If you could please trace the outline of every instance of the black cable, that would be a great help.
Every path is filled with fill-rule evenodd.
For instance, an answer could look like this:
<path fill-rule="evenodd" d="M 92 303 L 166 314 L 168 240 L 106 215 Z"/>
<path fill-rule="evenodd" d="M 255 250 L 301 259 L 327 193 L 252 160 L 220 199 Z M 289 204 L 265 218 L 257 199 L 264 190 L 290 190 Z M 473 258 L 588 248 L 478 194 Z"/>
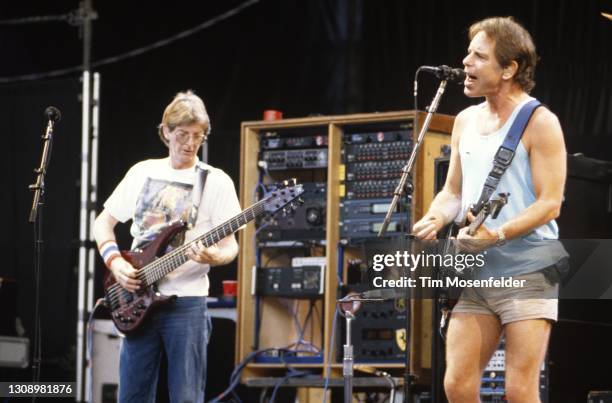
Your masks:
<path fill-rule="evenodd" d="M 222 21 L 240 13 L 243 10 L 251 6 L 260 1 L 261 0 L 247 0 L 247 1 L 232 9 L 220 15 L 195 26 L 191 28 L 178 33 L 173 36 L 155 42 L 149 45 L 115 56 L 106 58 L 91 64 L 94 68 L 100 66 L 114 63 L 134 57 L 162 47 L 184 38 L 186 38 L 200 31 L 211 27 Z"/>
<path fill-rule="evenodd" d="M 421 70 L 420 66 L 415 72 L 414 78 L 413 91 L 413 105 L 415 113 L 414 122 L 414 130 L 418 130 L 418 114 L 415 112 L 418 112 L 418 76 Z"/>
<path fill-rule="evenodd" d="M 313 328 L 312 319 L 316 304 L 316 300 L 311 298 L 309 308 L 306 315 L 303 325 L 300 325 L 300 334 L 298 335 L 298 339 L 296 343 L 298 347 L 303 344 L 308 345 L 316 351 L 313 352 L 320 352 L 321 348 L 315 345 L 310 341 L 304 340 L 304 335 L 306 332 L 306 328 L 310 320 L 311 329 L 311 333 Z"/>
<path fill-rule="evenodd" d="M 295 377 L 299 377 L 303 376 L 308 375 L 308 372 L 302 371 L 296 371 L 292 369 L 290 369 L 286 376 L 276 383 L 270 398 L 269 403 L 274 403 L 275 399 L 276 399 L 276 395 L 280 387 L 283 384 L 289 379 Z"/>
<path fill-rule="evenodd" d="M 304 376 L 312 374 L 307 371 L 294 369 L 289 363 L 284 360 L 284 355 L 280 355 L 280 359 L 285 366 L 287 370 L 287 374 L 280 380 L 274 385 L 273 391 L 270 398 L 269 403 L 274 403 L 275 399 L 276 399 L 276 395 L 280 387 L 289 379 L 295 377 L 299 377 Z M 301 352 L 299 349 L 295 350 L 296 353 Z"/>
<path fill-rule="evenodd" d="M 99 298 L 94 305 L 94 306 L 89 315 L 86 328 L 86 358 L 88 363 L 87 370 L 91 378 L 89 379 L 93 379 L 93 338 L 95 314 L 98 309 L 103 306 L 105 302 L 104 298 Z M 90 382 L 87 398 L 88 399 L 89 397 L 93 398 L 93 382 Z"/>
<path fill-rule="evenodd" d="M 411 393 L 412 373 L 410 372 L 409 359 L 409 350 L 408 346 L 409 336 L 409 323 L 412 312 L 411 311 L 410 297 L 406 296 L 405 298 L 406 312 L 406 333 L 405 337 L 406 341 L 406 346 L 405 363 L 406 365 L 404 373 L 404 398 L 411 398 Z M 413 131 L 413 138 L 415 131 L 418 135 L 419 130 L 418 125 L 418 76 L 421 70 L 420 66 L 415 72 L 414 76 L 413 89 L 414 116 Z"/>
<path fill-rule="evenodd" d="M 84 21 L 86 18 L 93 19 L 97 19 L 97 14 L 95 11 L 88 15 L 82 4 L 79 8 L 68 13 L 59 15 L 51 15 L 39 16 L 23 17 L 10 19 L 0 20 L 0 26 L 9 25 L 20 25 L 51 22 L 66 22 L 73 27 L 82 26 Z"/>
<path fill-rule="evenodd" d="M 170 37 L 154 42 L 149 45 L 145 46 L 114 56 L 102 59 L 91 64 L 92 68 L 96 68 L 115 63 L 138 56 L 168 45 L 174 42 L 185 38 L 191 36 L 200 31 L 211 27 L 227 19 L 236 15 L 245 9 L 259 2 L 261 0 L 248 0 L 238 6 L 191 28 L 180 32 Z M 55 70 L 43 73 L 37 73 L 6 77 L 0 77 L 0 84 L 12 83 L 23 81 L 30 81 L 61 76 L 80 71 L 84 68 L 80 65 L 77 66 Z"/>
<path fill-rule="evenodd" d="M 54 22 L 65 22 L 69 21 L 70 14 L 62 14 L 64 15 L 41 16 L 24 17 L 20 18 L 8 19 L 0 21 L 0 26 L 9 25 L 19 25 L 35 23 Z"/>
<path fill-rule="evenodd" d="M 242 371 L 250 361 L 254 359 L 258 355 L 269 351 L 278 350 L 275 348 L 267 348 L 265 349 L 257 350 L 250 353 L 235 367 L 230 376 L 230 382 L 228 387 L 222 392 L 217 396 L 207 403 L 215 403 L 219 402 L 233 391 L 238 384 L 240 379 L 240 375 Z"/>
<path fill-rule="evenodd" d="M 62 76 L 82 71 L 82 66 L 75 66 L 73 67 L 55 70 L 43 73 L 36 73 L 17 76 L 5 77 L 0 77 L 0 84 L 7 84 L 25 81 L 33 81 L 43 79 L 53 78 Z"/>
<path fill-rule="evenodd" d="M 266 398 L 268 388 L 267 387 L 263 387 L 261 391 L 259 399 L 259 403 L 266 403 L 265 400 L 265 396 Z"/>
<path fill-rule="evenodd" d="M 235 395 L 234 390 L 238 385 L 240 381 L 240 376 L 245 367 L 258 355 L 272 351 L 276 351 L 288 370 L 295 371 L 293 368 L 290 367 L 288 363 L 283 360 L 283 352 L 307 352 L 309 351 L 295 350 L 291 350 L 287 347 L 283 347 L 281 348 L 267 348 L 254 351 L 250 353 L 235 367 L 230 376 L 230 381 L 228 386 L 225 390 L 215 397 L 207 402 L 210 403 L 219 403 L 230 394 Z M 309 373 L 305 371 L 297 371 L 295 372 L 303 372 L 302 376 L 304 375 L 308 375 Z"/>
<path fill-rule="evenodd" d="M 324 384 L 323 392 L 324 398 L 323 403 L 327 403 L 327 390 L 329 387 L 329 381 L 331 376 L 332 354 L 333 349 L 334 351 L 335 335 L 337 324 L 337 320 L 339 313 L 338 307 L 336 307 L 332 324 L 332 329 L 330 337 L 330 342 L 329 346 L 330 346 L 328 353 L 327 372 L 327 376 L 325 377 Z"/>

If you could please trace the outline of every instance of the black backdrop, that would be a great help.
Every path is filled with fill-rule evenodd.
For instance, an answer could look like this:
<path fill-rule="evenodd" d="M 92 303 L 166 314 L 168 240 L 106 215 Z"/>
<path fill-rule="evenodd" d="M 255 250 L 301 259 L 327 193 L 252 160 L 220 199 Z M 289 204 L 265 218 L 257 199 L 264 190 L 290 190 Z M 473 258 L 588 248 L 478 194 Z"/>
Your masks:
<path fill-rule="evenodd" d="M 185 39 L 130 59 L 96 68 L 102 74 L 100 135 L 99 200 L 105 199 L 130 165 L 139 160 L 166 155 L 166 148 L 156 139 L 156 128 L 164 107 L 177 91 L 191 88 L 204 98 L 212 118 L 211 163 L 227 171 L 238 184 L 239 122 L 260 119 L 263 109 L 281 109 L 285 117 L 412 109 L 412 78 L 418 64 L 460 66 L 467 47 L 466 31 L 471 22 L 490 15 L 513 15 L 532 32 L 541 57 L 534 94 L 558 114 L 564 129 L 569 153 L 582 152 L 591 157 L 612 160 L 612 23 L 599 15 L 601 11 L 612 12 L 612 1 L 555 0 L 499 2 L 480 0 L 451 1 L 347 0 L 262 0 L 235 16 Z M 31 302 L 23 295 L 31 295 L 31 229 L 26 222 L 31 195 L 25 190 L 34 178 L 30 171 L 38 163 L 43 109 L 48 103 L 61 107 L 65 118 L 60 124 L 48 183 L 50 200 L 62 200 L 61 205 L 49 203 L 46 223 L 48 246 L 45 264 L 54 274 L 45 274 L 44 299 L 55 302 L 46 309 L 57 307 L 58 324 L 45 323 L 45 353 L 58 359 L 67 357 L 74 342 L 75 280 L 80 132 L 77 76 L 73 74 L 68 79 L 1 85 L 0 111 L 4 132 L 3 185 L 9 192 L 3 192 L 0 208 L 8 215 L 2 238 L 8 255 L 0 269 L 0 275 L 18 278 L 21 284 L 20 312 L 31 332 Z M 201 23 L 241 3 L 237 0 L 194 2 L 177 0 L 170 2 L 93 2 L 99 18 L 94 22 L 93 61 L 144 46 Z M 78 29 L 62 22 L 0 27 L 1 77 L 33 73 L 80 65 L 81 45 Z M 78 1 L 7 2 L 0 7 L 0 19 L 63 13 L 78 7 Z M 439 112 L 454 114 L 476 100 L 466 100 L 458 86 L 448 90 Z M 420 90 L 421 106 L 430 101 L 436 82 L 424 76 Z M 220 279 L 235 277 L 235 266 L 212 275 L 212 294 L 220 292 Z"/>
<path fill-rule="evenodd" d="M 2 129 L 5 140 L 1 162 L 3 191 L 0 199 L 5 216 L 0 231 L 3 248 L 3 263 L 0 267 L 0 276 L 18 280 L 18 292 L 17 311 L 29 338 L 33 335 L 34 268 L 33 247 L 33 227 L 28 222 L 33 193 L 28 190 L 28 185 L 35 182 L 34 168 L 39 167 L 45 123 L 41 112 L 50 104 L 54 104 L 63 111 L 63 118 L 56 132 L 46 183 L 45 205 L 42 209 L 44 252 L 44 258 L 41 276 L 41 311 L 45 358 L 57 369 L 68 371 L 73 367 L 74 347 L 76 336 L 76 298 L 77 288 L 76 265 L 76 252 L 79 226 L 78 219 L 80 167 L 80 106 L 75 95 L 79 90 L 79 81 L 73 77 L 32 83 L 23 83 L 3 86 L 0 95 Z M 3 330 L 2 334 L 13 335 L 14 329 Z M 0 305 L 0 315 L 5 308 Z M 0 298 L 3 290 L 0 283 Z"/>

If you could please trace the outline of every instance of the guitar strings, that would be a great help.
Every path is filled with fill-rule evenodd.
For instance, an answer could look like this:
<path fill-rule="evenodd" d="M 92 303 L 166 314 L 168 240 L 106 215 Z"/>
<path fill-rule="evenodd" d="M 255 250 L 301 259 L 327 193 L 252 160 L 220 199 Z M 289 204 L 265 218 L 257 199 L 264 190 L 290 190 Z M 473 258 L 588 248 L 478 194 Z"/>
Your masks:
<path fill-rule="evenodd" d="M 138 275 L 139 279 L 145 279 L 149 286 L 170 271 L 167 269 L 172 269 L 173 263 L 184 264 L 188 259 L 185 253 L 191 246 L 195 242 L 202 240 L 205 246 L 208 247 L 215 243 L 215 237 L 217 241 L 234 232 L 233 225 L 236 225 L 236 230 L 253 219 L 263 211 L 263 204 L 269 200 L 263 199 L 226 222 L 212 229 L 205 234 L 195 239 L 188 244 L 182 246 L 170 252 L 162 258 L 151 263 L 140 270 Z M 251 219 L 246 218 L 249 214 L 253 215 Z M 231 232 L 226 232 L 229 225 Z M 246 220 L 242 223 L 241 224 L 241 220 Z M 220 230 L 224 236 L 221 236 Z"/>
<path fill-rule="evenodd" d="M 195 239 L 188 244 L 181 246 L 162 258 L 147 265 L 142 268 L 137 275 L 138 278 L 145 281 L 145 287 L 153 284 L 156 280 L 150 281 L 156 277 L 155 275 L 160 275 L 159 279 L 165 275 L 164 271 L 173 266 L 175 266 L 168 263 L 181 263 L 177 267 L 188 260 L 184 252 L 191 247 L 190 245 L 202 239 L 204 244 L 207 248 L 214 243 L 215 237 L 219 240 L 230 234 L 234 233 L 241 226 L 249 222 L 264 211 L 260 208 L 266 203 L 270 201 L 268 197 L 257 202 L 247 209 L 226 222 L 214 228 L 202 236 Z M 111 306 L 116 306 L 120 301 L 123 293 L 126 300 L 131 294 L 117 283 L 109 287 L 107 291 Z M 249 219 L 246 218 L 249 213 L 253 216 Z M 223 237 L 218 232 L 223 229 Z M 228 225 L 231 232 L 226 232 Z M 240 223 L 241 218 L 246 221 Z M 235 223 L 236 229 L 232 228 Z"/>
<path fill-rule="evenodd" d="M 473 223 L 475 223 L 479 221 L 482 221 L 486 213 L 484 209 L 481 209 L 481 210 L 475 218 L 473 222 L 471 223 L 470 223 L 469 227 L 471 227 Z M 470 231 L 471 233 L 471 228 Z"/>
<path fill-rule="evenodd" d="M 177 267 L 188 260 L 187 256 L 182 252 L 188 249 L 190 245 L 199 240 L 204 238 L 204 243 L 207 247 L 213 244 L 215 239 L 214 234 L 219 239 L 223 239 L 218 231 L 223 230 L 223 237 L 235 232 L 232 225 L 236 225 L 236 230 L 241 226 L 252 220 L 264 210 L 260 208 L 267 199 L 263 199 L 226 222 L 214 228 L 202 236 L 197 238 L 191 242 L 176 249 L 161 259 L 151 263 L 141 269 L 137 275 L 139 279 L 145 279 L 145 287 L 155 282 L 155 280 L 151 281 L 150 277 L 155 278 L 154 274 L 163 277 L 164 271 L 175 266 L 169 263 L 175 263 Z M 116 293 L 117 288 L 124 290 L 119 284 L 115 283 L 108 290 L 110 301 L 112 305 L 116 305 L 121 296 Z M 249 213 L 252 215 L 252 219 L 245 219 Z M 228 225 L 231 232 L 227 233 Z M 242 219 L 246 221 L 243 223 L 239 222 Z"/>

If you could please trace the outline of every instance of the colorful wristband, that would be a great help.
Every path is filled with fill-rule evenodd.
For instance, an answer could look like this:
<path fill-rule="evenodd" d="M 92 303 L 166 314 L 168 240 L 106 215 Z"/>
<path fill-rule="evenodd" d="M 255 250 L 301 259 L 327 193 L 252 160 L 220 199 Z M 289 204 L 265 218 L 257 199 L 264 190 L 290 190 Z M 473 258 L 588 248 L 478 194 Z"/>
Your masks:
<path fill-rule="evenodd" d="M 99 252 L 106 266 L 110 269 L 110 264 L 113 259 L 121 256 L 117 243 L 113 240 L 109 240 L 104 242 L 100 245 Z"/>

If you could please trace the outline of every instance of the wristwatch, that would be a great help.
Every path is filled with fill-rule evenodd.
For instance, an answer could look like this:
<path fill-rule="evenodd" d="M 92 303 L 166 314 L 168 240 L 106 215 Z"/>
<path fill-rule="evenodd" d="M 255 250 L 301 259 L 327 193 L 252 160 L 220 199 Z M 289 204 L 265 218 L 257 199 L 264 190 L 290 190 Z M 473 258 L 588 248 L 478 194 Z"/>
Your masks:
<path fill-rule="evenodd" d="M 497 240 L 495 244 L 495 246 L 503 246 L 507 241 L 506 236 L 504 232 L 501 228 L 498 228 L 496 231 L 498 239 Z"/>

